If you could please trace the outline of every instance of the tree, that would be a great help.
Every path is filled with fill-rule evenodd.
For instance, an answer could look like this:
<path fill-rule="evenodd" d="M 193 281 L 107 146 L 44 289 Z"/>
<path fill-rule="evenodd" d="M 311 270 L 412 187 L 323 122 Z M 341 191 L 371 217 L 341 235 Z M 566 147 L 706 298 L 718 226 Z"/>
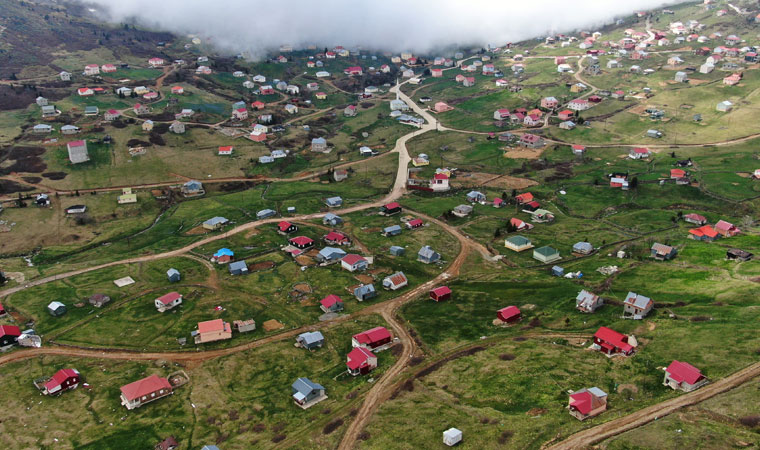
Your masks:
<path fill-rule="evenodd" d="M 632 189 L 636 189 L 638 186 L 638 179 L 637 177 L 633 177 L 629 183 L 629 187 Z"/>
<path fill-rule="evenodd" d="M 1 270 L 0 273 L 0 285 L 4 285 L 7 281 L 7 279 L 5 275 Z"/>

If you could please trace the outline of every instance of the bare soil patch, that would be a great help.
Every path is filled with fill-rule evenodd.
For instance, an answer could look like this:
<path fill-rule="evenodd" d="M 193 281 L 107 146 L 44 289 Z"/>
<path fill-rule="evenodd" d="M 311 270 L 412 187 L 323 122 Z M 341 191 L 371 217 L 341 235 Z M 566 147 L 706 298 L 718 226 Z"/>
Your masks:
<path fill-rule="evenodd" d="M 249 267 L 249 272 L 255 272 L 270 269 L 274 267 L 276 265 L 273 261 L 265 261 L 257 263 L 256 263 L 250 266 Z"/>
<path fill-rule="evenodd" d="M 510 150 L 504 153 L 504 157 L 514 159 L 538 159 L 542 154 L 545 148 L 537 149 L 532 149 L 522 148 L 520 149 L 516 149 Z"/>
<path fill-rule="evenodd" d="M 537 182 L 529 179 L 505 175 L 500 175 L 478 172 L 468 172 L 463 176 L 458 176 L 452 180 L 452 187 L 459 187 L 472 185 L 493 187 L 499 189 L 524 189 L 538 184 Z"/>
<path fill-rule="evenodd" d="M 374 280 L 373 276 L 367 275 L 355 275 L 354 279 L 357 279 L 360 283 L 365 284 L 369 284 L 373 282 Z"/>
<path fill-rule="evenodd" d="M 618 393 L 622 393 L 623 391 L 628 390 L 632 393 L 636 394 L 639 390 L 637 386 L 633 384 L 622 384 L 618 386 L 617 391 Z"/>
<path fill-rule="evenodd" d="M 283 324 L 275 319 L 271 319 L 266 321 L 262 324 L 263 329 L 268 332 L 278 330 L 284 328 L 284 324 Z"/>

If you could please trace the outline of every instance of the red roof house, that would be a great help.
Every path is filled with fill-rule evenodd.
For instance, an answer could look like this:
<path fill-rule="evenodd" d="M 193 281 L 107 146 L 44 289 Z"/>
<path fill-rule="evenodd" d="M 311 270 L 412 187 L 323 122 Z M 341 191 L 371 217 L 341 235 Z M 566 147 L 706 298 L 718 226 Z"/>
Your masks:
<path fill-rule="evenodd" d="M 262 102 L 258 100 L 251 104 L 252 108 L 256 109 L 257 110 L 263 109 L 265 107 L 265 103 Z"/>
<path fill-rule="evenodd" d="M 513 323 L 517 322 L 521 320 L 521 311 L 515 306 L 508 306 L 497 311 L 497 318 L 503 322 L 508 323 Z"/>
<path fill-rule="evenodd" d="M 686 173 L 687 172 L 682 169 L 671 169 L 670 172 L 670 178 L 673 179 L 677 179 L 686 177 Z"/>
<path fill-rule="evenodd" d="M 709 225 L 704 225 L 698 228 L 689 230 L 689 238 L 696 240 L 707 241 L 712 241 L 720 237 L 719 233 Z"/>
<path fill-rule="evenodd" d="M 735 235 L 741 232 L 736 226 L 723 220 L 719 220 L 715 226 L 715 230 L 723 236 L 726 237 L 730 237 Z"/>
<path fill-rule="evenodd" d="M 21 334 L 19 326 L 9 325 L 0 325 L 0 347 L 10 345 L 16 343 L 18 338 Z"/>
<path fill-rule="evenodd" d="M 681 390 L 685 392 L 690 392 L 700 387 L 708 382 L 707 378 L 703 375 L 699 369 L 685 362 L 674 360 L 665 370 L 665 375 L 663 384 L 670 387 L 675 390 Z"/>
<path fill-rule="evenodd" d="M 515 199 L 518 204 L 521 204 L 533 201 L 534 200 L 534 196 L 529 192 L 525 193 L 523 193 L 516 196 Z"/>
<path fill-rule="evenodd" d="M 220 146 L 218 149 L 218 155 L 232 155 L 234 148 L 233 146 Z"/>
<path fill-rule="evenodd" d="M 635 350 L 635 347 L 629 343 L 629 337 L 623 334 L 606 327 L 600 327 L 598 331 L 594 335 L 594 343 L 601 348 L 599 350 L 608 355 L 621 354 L 628 356 L 633 354 Z"/>
<path fill-rule="evenodd" d="M 121 398 L 122 404 L 129 410 L 137 408 L 147 403 L 172 394 L 172 386 L 166 378 L 160 377 L 155 374 L 121 387 Z"/>
<path fill-rule="evenodd" d="M 343 302 L 341 298 L 337 295 L 331 294 L 326 297 L 320 301 L 320 308 L 325 312 L 337 312 L 343 310 Z"/>
<path fill-rule="evenodd" d="M 43 393 L 46 395 L 50 395 L 59 394 L 66 390 L 75 389 L 81 381 L 81 374 L 75 369 L 61 369 L 52 376 L 44 385 Z"/>
<path fill-rule="evenodd" d="M 325 235 L 324 239 L 328 244 L 342 245 L 346 245 L 350 243 L 350 239 L 344 234 L 340 232 L 336 231 L 332 231 Z"/>
<path fill-rule="evenodd" d="M 289 234 L 294 232 L 298 230 L 297 226 L 287 221 L 281 221 L 278 225 L 278 233 L 283 234 Z"/>
<path fill-rule="evenodd" d="M 434 301 L 438 302 L 450 299 L 452 293 L 451 289 L 446 286 L 442 286 L 435 288 L 430 291 L 430 296 Z"/>
<path fill-rule="evenodd" d="M 687 222 L 692 223 L 698 225 L 703 225 L 707 223 L 707 219 L 703 216 L 698 214 L 692 213 L 691 214 L 687 214 L 683 216 L 684 220 Z"/>
<path fill-rule="evenodd" d="M 182 302 L 182 295 L 177 292 L 170 292 L 158 298 L 156 298 L 154 302 L 155 306 L 159 312 L 164 312 L 173 308 L 181 304 Z"/>
<path fill-rule="evenodd" d="M 558 118 L 563 121 L 571 120 L 574 116 L 574 112 L 570 110 L 564 110 L 558 113 Z"/>
<path fill-rule="evenodd" d="M 415 218 L 407 222 L 406 225 L 408 228 L 412 229 L 421 227 L 423 225 L 423 221 L 419 218 Z"/>
<path fill-rule="evenodd" d="M 352 347 L 362 347 L 370 350 L 374 350 L 382 346 L 391 342 L 391 334 L 387 328 L 379 326 L 357 334 L 352 337 Z"/>
<path fill-rule="evenodd" d="M 587 389 L 583 389 L 570 394 L 569 399 L 568 407 L 570 414 L 580 420 L 585 420 L 586 418 L 593 417 L 601 413 L 607 409 L 607 394 L 599 388 L 594 387 Z"/>
<path fill-rule="evenodd" d="M 314 245 L 314 241 L 310 238 L 303 236 L 300 236 L 289 239 L 289 243 L 293 246 L 301 250 L 309 248 Z"/>
<path fill-rule="evenodd" d="M 386 215 L 391 215 L 402 212 L 401 211 L 401 207 L 399 203 L 397 202 L 393 202 L 387 204 L 382 207 L 381 208 L 381 214 Z"/>
<path fill-rule="evenodd" d="M 366 374 L 368 373 L 377 367 L 377 357 L 369 350 L 361 347 L 357 347 L 350 351 L 347 356 L 347 363 L 346 363 L 349 373 L 354 376 Z"/>

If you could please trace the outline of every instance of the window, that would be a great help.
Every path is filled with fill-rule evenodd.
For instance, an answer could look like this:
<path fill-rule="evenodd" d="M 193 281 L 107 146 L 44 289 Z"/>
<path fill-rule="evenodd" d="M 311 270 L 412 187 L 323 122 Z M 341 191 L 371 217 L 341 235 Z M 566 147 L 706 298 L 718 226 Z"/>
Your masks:
<path fill-rule="evenodd" d="M 155 396 L 155 392 L 153 393 L 151 393 L 151 398 L 154 398 Z"/>

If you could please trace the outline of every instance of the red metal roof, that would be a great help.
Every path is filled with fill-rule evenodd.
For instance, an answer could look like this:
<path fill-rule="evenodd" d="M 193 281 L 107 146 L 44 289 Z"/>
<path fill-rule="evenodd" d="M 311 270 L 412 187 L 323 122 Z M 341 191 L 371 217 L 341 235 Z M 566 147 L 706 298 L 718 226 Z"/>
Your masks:
<path fill-rule="evenodd" d="M 15 336 L 17 337 L 21 335 L 20 329 L 18 326 L 8 325 L 0 325 L 0 337 L 5 336 Z"/>
<path fill-rule="evenodd" d="M 686 173 L 684 170 L 680 169 L 671 169 L 670 172 L 670 177 L 673 178 L 681 178 L 685 177 Z"/>
<path fill-rule="evenodd" d="M 520 310 L 515 306 L 509 306 L 504 308 L 503 308 L 498 311 L 501 317 L 507 320 L 513 317 L 520 315 Z"/>
<path fill-rule="evenodd" d="M 444 173 L 438 173 L 434 175 L 434 179 L 436 180 L 440 180 L 449 179 L 449 177 Z"/>
<path fill-rule="evenodd" d="M 342 258 L 342 262 L 343 261 L 352 266 L 361 261 L 365 259 L 361 256 L 357 254 L 348 254 Z"/>
<path fill-rule="evenodd" d="M 311 238 L 303 236 L 300 236 L 292 238 L 289 241 L 291 244 L 303 246 L 308 245 L 313 243 L 313 241 Z"/>
<path fill-rule="evenodd" d="M 202 334 L 203 333 L 223 331 L 230 326 L 221 319 L 215 319 L 198 323 L 198 332 Z"/>
<path fill-rule="evenodd" d="M 74 369 L 61 369 L 53 375 L 49 381 L 45 383 L 45 388 L 49 391 L 58 386 L 62 384 L 69 378 L 74 377 L 78 377 L 79 373 Z"/>
<path fill-rule="evenodd" d="M 417 218 L 408 222 L 408 225 L 411 227 L 417 227 L 422 225 L 423 223 L 423 221 L 421 219 Z"/>
<path fill-rule="evenodd" d="M 441 286 L 431 290 L 431 294 L 432 293 L 439 297 L 444 295 L 451 294 L 451 289 L 446 286 Z"/>
<path fill-rule="evenodd" d="M 684 217 L 684 218 L 693 220 L 695 221 L 706 222 L 706 218 L 704 216 L 697 214 L 692 213 L 690 214 L 686 214 Z"/>
<path fill-rule="evenodd" d="M 534 198 L 532 194 L 533 193 L 528 192 L 526 193 L 520 194 L 515 197 L 515 199 L 519 202 L 528 202 L 533 200 Z"/>
<path fill-rule="evenodd" d="M 281 231 L 285 231 L 293 225 L 289 222 L 285 221 L 281 221 L 278 225 L 279 230 Z"/>
<path fill-rule="evenodd" d="M 391 334 L 385 327 L 379 326 L 355 335 L 352 337 L 355 339 L 361 344 L 371 344 L 382 341 L 382 340 L 391 338 Z"/>
<path fill-rule="evenodd" d="M 178 299 L 182 297 L 182 295 L 177 292 L 171 292 L 169 293 L 164 295 L 158 298 L 157 299 L 165 305 L 167 305 Z"/>
<path fill-rule="evenodd" d="M 699 369 L 685 362 L 681 362 L 673 359 L 673 362 L 667 367 L 666 371 L 674 381 L 679 383 L 684 382 L 693 385 L 703 378 L 704 378 Z"/>
<path fill-rule="evenodd" d="M 342 301 L 339 296 L 332 294 L 326 297 L 320 301 L 321 305 L 326 306 L 324 307 L 329 307 L 337 303 L 342 303 Z"/>
<path fill-rule="evenodd" d="M 331 241 L 339 242 L 341 241 L 348 240 L 348 237 L 342 233 L 334 231 L 329 232 L 325 237 L 326 240 Z"/>
<path fill-rule="evenodd" d="M 154 374 L 142 379 L 126 385 L 120 388 L 122 393 L 127 400 L 131 401 L 150 394 L 161 389 L 167 389 L 171 390 L 171 386 L 167 379 L 158 376 Z"/>
<path fill-rule="evenodd" d="M 400 204 L 397 202 L 394 202 L 384 205 L 384 207 L 386 210 L 397 209 L 395 208 L 400 208 Z"/>
<path fill-rule="evenodd" d="M 689 230 L 689 233 L 699 237 L 706 236 L 714 238 L 718 236 L 718 232 L 709 225 L 704 225 L 704 226 L 694 229 Z"/>
<path fill-rule="evenodd" d="M 347 358 L 347 364 L 348 368 L 352 370 L 356 370 L 365 365 L 366 365 L 369 358 L 375 358 L 376 356 L 370 351 L 362 347 L 358 347 L 353 349 L 348 353 Z"/>
<path fill-rule="evenodd" d="M 569 405 L 577 410 L 581 413 L 585 415 L 590 413 L 592 404 L 592 400 L 591 393 L 587 391 L 576 393 L 570 395 L 570 401 Z"/>
<path fill-rule="evenodd" d="M 623 335 L 623 334 L 606 327 L 600 327 L 598 331 L 595 333 L 594 337 L 608 344 L 611 350 L 612 347 L 621 349 L 622 351 L 627 352 L 633 349 L 631 345 L 627 343 L 627 336 Z"/>

